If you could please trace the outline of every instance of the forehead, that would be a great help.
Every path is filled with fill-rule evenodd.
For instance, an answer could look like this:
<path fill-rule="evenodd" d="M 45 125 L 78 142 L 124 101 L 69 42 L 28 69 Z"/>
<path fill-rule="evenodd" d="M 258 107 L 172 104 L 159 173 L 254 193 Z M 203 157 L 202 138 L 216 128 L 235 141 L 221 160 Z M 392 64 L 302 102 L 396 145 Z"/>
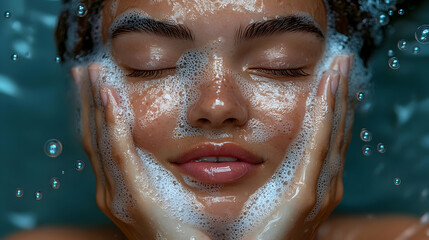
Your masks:
<path fill-rule="evenodd" d="M 213 33 L 217 30 L 225 31 L 229 28 L 248 23 L 252 21 L 259 21 L 265 18 L 273 18 L 277 16 L 285 16 L 299 13 L 308 15 L 314 19 L 324 32 L 326 32 L 327 26 L 327 12 L 325 7 L 324 0 L 215 0 L 217 1 L 209 0 L 107 0 L 103 10 L 103 36 L 107 37 L 109 28 L 115 18 L 130 9 L 141 9 L 154 19 L 179 23 L 183 23 L 191 28 L 198 29 L 205 29 L 209 26 L 209 33 Z"/>

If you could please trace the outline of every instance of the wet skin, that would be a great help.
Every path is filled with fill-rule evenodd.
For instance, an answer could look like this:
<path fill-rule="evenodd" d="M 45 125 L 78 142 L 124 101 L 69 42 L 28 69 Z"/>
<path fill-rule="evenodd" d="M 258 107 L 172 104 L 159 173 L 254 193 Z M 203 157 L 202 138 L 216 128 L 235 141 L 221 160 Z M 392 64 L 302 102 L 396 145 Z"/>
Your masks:
<path fill-rule="evenodd" d="M 258 2 L 261 11 L 236 10 L 238 5 L 232 4 L 225 7 L 198 11 L 193 1 L 173 5 L 165 2 L 131 1 L 120 0 L 115 12 L 105 6 L 103 13 L 103 38 L 106 43 L 111 42 L 111 51 L 114 61 L 123 70 L 134 118 L 132 134 L 127 135 L 117 130 L 130 128 L 121 115 L 121 98 L 114 87 L 100 85 L 98 94 L 92 87 L 94 96 L 100 95 L 101 105 L 95 104 L 96 135 L 99 141 L 103 119 L 107 124 L 112 141 L 112 153 L 135 205 L 127 207 L 133 220 L 132 224 L 121 221 L 112 211 L 112 205 L 115 181 L 106 166 L 102 165 L 91 142 L 92 130 L 86 117 L 90 116 L 90 96 L 84 94 L 84 89 L 97 82 L 103 69 L 99 64 L 92 64 L 87 71 L 77 67 L 73 71 L 75 80 L 81 84 L 83 112 L 84 145 L 92 161 L 97 179 L 97 201 L 100 207 L 121 229 L 129 239 L 147 239 L 160 229 L 174 232 L 174 223 L 154 224 L 150 218 L 163 216 L 139 191 L 139 185 L 134 179 L 142 168 L 134 149 L 139 148 L 148 152 L 184 186 L 191 191 L 204 206 L 204 212 L 222 217 L 237 216 L 246 200 L 270 178 L 283 160 L 289 146 L 300 131 L 306 109 L 305 103 L 314 87 L 318 88 L 316 98 L 320 101 L 314 113 L 320 115 L 322 120 L 315 123 L 312 136 L 305 151 L 309 157 L 306 161 L 302 160 L 292 181 L 290 192 L 294 196 L 278 209 L 284 229 L 272 226 L 272 233 L 264 233 L 264 224 L 247 237 L 252 240 L 256 235 L 278 239 L 294 236 L 300 239 L 312 238 L 316 229 L 330 213 L 342 195 L 341 170 L 333 179 L 319 214 L 311 221 L 303 223 L 315 202 L 317 181 L 323 160 L 327 157 L 332 127 L 334 96 L 339 84 L 342 89 L 340 99 L 342 107 L 339 129 L 331 151 L 344 157 L 348 142 L 343 140 L 347 98 L 347 80 L 352 58 L 345 56 L 337 57 L 321 80 L 315 78 L 315 71 L 324 49 L 324 41 L 320 34 L 308 31 L 278 32 L 249 39 L 237 39 L 237 30 L 246 27 L 253 21 L 262 22 L 277 16 L 285 17 L 305 13 L 312 17 L 322 34 L 326 34 L 326 12 L 322 1 L 310 1 Z M 184 175 L 175 162 L 183 153 L 205 143 L 212 144 L 233 143 L 263 160 L 249 173 L 237 180 L 224 185 L 215 196 L 191 187 L 183 179 Z M 209 139 L 203 134 L 194 137 L 174 138 L 173 134 L 177 124 L 177 105 L 166 102 L 164 97 L 180 93 L 153 86 L 148 88 L 138 87 L 150 81 L 161 81 L 176 74 L 176 63 L 188 50 L 203 48 L 216 42 L 216 51 L 209 52 L 209 62 L 204 69 L 207 73 L 203 82 L 198 86 L 199 96 L 186 110 L 186 121 L 191 126 L 205 131 L 220 130 L 228 134 L 229 138 Z M 192 32 L 193 40 L 178 39 L 145 32 L 127 32 L 112 38 L 109 34 L 109 27 L 116 17 L 128 10 L 137 8 L 149 13 L 151 18 L 161 21 L 183 24 Z M 257 142 L 247 141 L 255 130 L 247 124 L 253 118 L 275 129 L 284 127 L 281 123 L 288 122 L 288 131 L 277 131 L 264 141 Z M 207 235 L 199 229 L 187 225 L 183 231 L 206 240 Z M 149 77 L 133 77 L 136 70 L 161 70 L 159 74 Z M 239 84 L 239 79 L 248 81 L 254 88 L 250 96 L 244 94 Z M 301 74 L 279 74 L 271 69 L 300 69 Z M 270 85 L 277 94 L 262 92 L 262 85 Z M 187 10 L 186 15 L 174 15 L 179 7 Z M 167 111 L 159 110 L 160 105 L 173 107 Z M 254 96 L 259 96 L 260 103 L 251 102 Z M 101 170 L 105 174 L 103 182 Z M 276 104 L 277 108 L 269 107 Z"/>

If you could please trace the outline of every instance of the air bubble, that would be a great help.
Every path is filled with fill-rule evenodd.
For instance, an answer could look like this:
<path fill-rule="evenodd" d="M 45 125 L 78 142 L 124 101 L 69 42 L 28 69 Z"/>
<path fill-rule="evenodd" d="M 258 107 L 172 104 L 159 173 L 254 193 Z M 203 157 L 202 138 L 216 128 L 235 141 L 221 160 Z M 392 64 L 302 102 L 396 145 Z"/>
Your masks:
<path fill-rule="evenodd" d="M 61 57 L 57 56 L 56 58 L 55 56 L 55 61 L 56 63 L 60 63 L 61 61 Z"/>
<path fill-rule="evenodd" d="M 415 46 L 414 48 L 413 46 L 413 51 L 412 51 L 414 55 L 418 55 L 420 52 L 420 47 L 419 46 Z"/>
<path fill-rule="evenodd" d="M 380 13 L 378 16 L 377 21 L 378 19 L 378 23 L 382 26 L 386 26 L 389 23 L 390 19 L 388 15 L 384 13 Z"/>
<path fill-rule="evenodd" d="M 393 181 L 396 186 L 399 186 L 401 183 L 401 179 L 397 177 L 396 179 L 395 177 Z"/>
<path fill-rule="evenodd" d="M 78 17 L 82 17 L 86 16 L 86 15 L 88 11 L 86 5 L 83 3 L 79 3 L 76 8 L 76 12 L 75 13 Z"/>
<path fill-rule="evenodd" d="M 56 139 L 50 139 L 52 140 L 48 140 L 45 144 L 44 149 L 46 155 L 53 158 L 57 157 L 61 154 L 62 150 L 62 145 L 60 141 Z"/>
<path fill-rule="evenodd" d="M 16 191 L 16 197 L 20 198 L 21 197 L 23 196 L 23 190 L 19 188 L 17 188 Z"/>
<path fill-rule="evenodd" d="M 11 13 L 9 11 L 5 11 L 4 16 L 6 18 L 10 18 L 11 17 Z"/>
<path fill-rule="evenodd" d="M 75 167 L 77 171 L 82 171 L 84 169 L 85 165 L 85 163 L 81 160 L 77 160 L 75 164 Z"/>
<path fill-rule="evenodd" d="M 398 58 L 394 57 L 393 57 L 389 59 L 388 64 L 391 69 L 398 69 L 400 66 Z"/>
<path fill-rule="evenodd" d="M 372 153 L 372 149 L 369 145 L 365 145 L 362 147 L 362 151 L 363 155 L 368 156 L 370 156 Z"/>
<path fill-rule="evenodd" d="M 37 200 L 41 200 L 43 196 L 41 191 L 36 191 L 34 194 L 35 199 Z"/>
<path fill-rule="evenodd" d="M 394 10 L 393 9 L 389 9 L 388 11 L 388 15 L 391 16 L 395 15 L 394 14 Z"/>
<path fill-rule="evenodd" d="M 391 48 L 389 51 L 388 49 L 388 57 L 393 57 L 395 53 L 394 52 Z"/>
<path fill-rule="evenodd" d="M 403 9 L 399 9 L 398 12 L 398 14 L 402 16 L 403 15 L 405 14 L 405 10 Z"/>
<path fill-rule="evenodd" d="M 359 101 L 363 101 L 365 97 L 365 96 L 364 92 L 357 92 L 356 95 L 356 99 Z"/>
<path fill-rule="evenodd" d="M 377 146 L 377 149 L 379 153 L 385 153 L 386 151 L 386 147 L 383 143 L 379 143 Z"/>
<path fill-rule="evenodd" d="M 397 46 L 398 44 L 398 49 L 402 51 L 404 51 L 408 49 L 408 44 L 407 40 L 403 39 L 401 39 L 400 41 L 399 39 Z"/>
<path fill-rule="evenodd" d="M 50 182 L 50 186 L 54 189 L 59 189 L 61 184 L 59 179 L 55 177 L 54 177 L 52 178 L 51 178 Z"/>
<path fill-rule="evenodd" d="M 418 27 L 415 33 L 415 39 L 420 43 L 425 44 L 429 43 L 429 25 L 423 25 Z"/>
<path fill-rule="evenodd" d="M 360 136 L 361 140 L 365 142 L 370 142 L 372 139 L 372 133 L 366 129 L 364 127 L 361 131 Z"/>
<path fill-rule="evenodd" d="M 19 55 L 15 53 L 11 55 L 11 60 L 14 61 L 18 61 L 19 59 Z"/>

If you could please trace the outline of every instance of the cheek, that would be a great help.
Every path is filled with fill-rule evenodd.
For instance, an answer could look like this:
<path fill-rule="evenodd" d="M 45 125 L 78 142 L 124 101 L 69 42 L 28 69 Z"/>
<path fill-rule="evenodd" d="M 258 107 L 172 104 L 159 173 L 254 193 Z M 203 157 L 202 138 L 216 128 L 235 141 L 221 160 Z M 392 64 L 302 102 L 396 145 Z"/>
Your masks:
<path fill-rule="evenodd" d="M 133 137 L 137 147 L 153 152 L 160 147 L 168 142 L 172 137 L 172 132 L 176 125 L 176 112 L 178 104 L 179 103 L 173 100 L 179 98 L 174 93 L 170 93 L 158 88 L 154 88 L 148 90 L 135 92 L 130 94 L 130 100 L 134 114 L 134 120 Z"/>

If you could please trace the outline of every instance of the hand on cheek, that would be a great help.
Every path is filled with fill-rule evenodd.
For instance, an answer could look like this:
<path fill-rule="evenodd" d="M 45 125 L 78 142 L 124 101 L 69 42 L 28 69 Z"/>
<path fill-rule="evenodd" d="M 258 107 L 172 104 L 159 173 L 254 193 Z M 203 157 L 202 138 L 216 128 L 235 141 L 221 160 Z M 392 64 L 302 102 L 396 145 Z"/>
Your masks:
<path fill-rule="evenodd" d="M 337 56 L 331 65 L 330 69 L 323 74 L 315 97 L 314 105 L 309 110 L 313 113 L 311 125 L 312 129 L 303 156 L 288 190 L 293 190 L 278 208 L 252 236 L 258 239 L 313 239 L 317 229 L 329 215 L 342 198 L 341 168 L 344 160 L 344 154 L 348 141 L 344 141 L 347 110 L 348 80 L 352 56 Z M 339 108 L 338 126 L 334 126 L 336 118 L 334 116 L 336 111 L 335 107 Z M 327 171 L 323 172 L 324 165 L 328 165 Z M 320 189 L 320 185 L 326 185 L 324 189 Z M 325 184 L 320 180 L 329 182 Z"/>

